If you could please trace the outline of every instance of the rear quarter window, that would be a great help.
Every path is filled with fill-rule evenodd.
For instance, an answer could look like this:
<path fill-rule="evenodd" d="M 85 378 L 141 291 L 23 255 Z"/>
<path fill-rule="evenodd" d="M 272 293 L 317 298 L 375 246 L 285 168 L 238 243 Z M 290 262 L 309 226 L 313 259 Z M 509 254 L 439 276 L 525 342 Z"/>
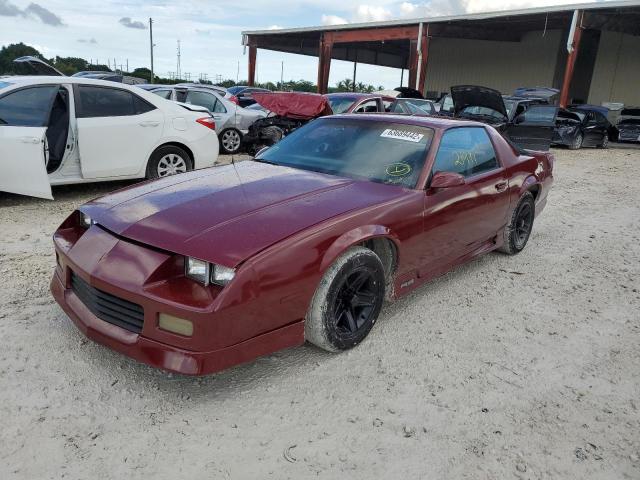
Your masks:
<path fill-rule="evenodd" d="M 110 117 L 119 116 L 131 116 L 140 114 L 155 109 L 155 107 L 131 92 L 127 90 L 109 87 L 80 85 L 78 88 L 80 102 L 80 108 L 77 117 L 82 118 Z"/>

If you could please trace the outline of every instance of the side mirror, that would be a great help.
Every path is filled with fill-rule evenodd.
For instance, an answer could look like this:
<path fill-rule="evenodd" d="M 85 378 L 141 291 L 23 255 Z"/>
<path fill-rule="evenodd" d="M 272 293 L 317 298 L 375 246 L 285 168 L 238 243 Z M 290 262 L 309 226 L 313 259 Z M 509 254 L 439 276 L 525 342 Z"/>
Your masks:
<path fill-rule="evenodd" d="M 466 185 L 466 181 L 464 176 L 458 173 L 452 172 L 447 172 L 437 171 L 433 176 L 431 181 L 430 188 L 435 189 L 439 189 L 455 187 Z"/>

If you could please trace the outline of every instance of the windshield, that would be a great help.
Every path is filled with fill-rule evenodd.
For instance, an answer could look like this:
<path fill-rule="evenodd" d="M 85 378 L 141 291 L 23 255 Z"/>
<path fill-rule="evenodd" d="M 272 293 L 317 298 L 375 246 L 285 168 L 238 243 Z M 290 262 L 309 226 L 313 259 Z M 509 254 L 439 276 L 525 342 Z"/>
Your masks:
<path fill-rule="evenodd" d="M 13 84 L 9 82 L 0 81 L 0 89 L 6 88 L 7 87 Z"/>
<path fill-rule="evenodd" d="M 467 106 L 461 111 L 460 116 L 478 116 L 494 118 L 498 120 L 503 120 L 504 118 L 502 113 L 487 107 L 477 106 Z"/>
<path fill-rule="evenodd" d="M 414 188 L 422 170 L 433 136 L 433 129 L 399 123 L 330 117 L 316 120 L 295 131 L 260 155 L 256 160 L 268 163 L 374 182 Z"/>
<path fill-rule="evenodd" d="M 346 112 L 357 99 L 357 97 L 353 96 L 337 96 L 327 95 L 326 97 L 334 114 L 338 114 Z"/>
<path fill-rule="evenodd" d="M 640 125 L 640 118 L 631 118 L 627 119 L 624 119 L 619 122 L 620 125 Z"/>
<path fill-rule="evenodd" d="M 516 106 L 516 102 L 511 100 L 504 100 L 505 107 L 508 117 L 511 117 L 512 112 L 515 106 Z"/>

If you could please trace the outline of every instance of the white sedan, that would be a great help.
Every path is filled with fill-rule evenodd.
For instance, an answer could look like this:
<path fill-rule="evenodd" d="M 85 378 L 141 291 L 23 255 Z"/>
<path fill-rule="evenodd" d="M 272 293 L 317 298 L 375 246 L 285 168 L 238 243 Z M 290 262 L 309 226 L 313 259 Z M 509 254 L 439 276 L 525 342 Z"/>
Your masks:
<path fill-rule="evenodd" d="M 202 107 L 177 104 L 135 87 L 79 77 L 0 77 L 0 191 L 52 199 L 51 185 L 127 179 L 156 178 L 212 166 L 218 157 L 219 145 L 213 117 Z"/>

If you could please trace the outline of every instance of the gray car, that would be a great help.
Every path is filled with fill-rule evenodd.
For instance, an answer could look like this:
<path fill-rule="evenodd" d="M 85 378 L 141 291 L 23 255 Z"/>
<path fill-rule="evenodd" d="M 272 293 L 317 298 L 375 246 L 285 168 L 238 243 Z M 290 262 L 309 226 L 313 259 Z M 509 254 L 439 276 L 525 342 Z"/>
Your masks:
<path fill-rule="evenodd" d="M 142 87 L 163 98 L 187 104 L 197 105 L 208 109 L 214 118 L 216 125 L 216 132 L 219 138 L 221 150 L 225 153 L 230 154 L 238 153 L 242 146 L 243 136 L 247 134 L 250 126 L 257 120 L 266 116 L 266 112 L 245 109 L 224 97 L 223 93 L 213 89 L 209 86 L 189 85 L 158 85 L 157 88 Z"/>

